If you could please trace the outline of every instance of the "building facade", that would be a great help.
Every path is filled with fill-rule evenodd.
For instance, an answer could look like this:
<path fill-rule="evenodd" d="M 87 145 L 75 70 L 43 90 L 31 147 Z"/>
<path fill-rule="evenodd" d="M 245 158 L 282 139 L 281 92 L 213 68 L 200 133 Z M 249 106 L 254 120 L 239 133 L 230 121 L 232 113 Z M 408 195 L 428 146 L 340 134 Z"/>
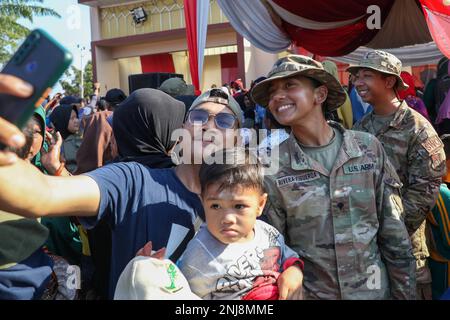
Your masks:
<path fill-rule="evenodd" d="M 79 0 L 79 3 L 90 7 L 90 14 L 92 39 L 91 48 L 95 79 L 102 83 L 102 89 L 108 89 L 118 87 L 129 93 L 128 76 L 134 74 L 138 74 L 150 72 L 171 72 L 183 74 L 186 83 L 191 83 L 188 58 L 183 0 L 149 0 L 145 1 L 95 0 Z M 200 88 L 203 92 L 214 84 L 218 87 L 240 77 L 248 88 L 252 80 L 267 73 L 272 65 L 280 55 L 267 53 L 256 48 L 236 33 L 221 10 L 216 0 L 210 0 L 210 5 L 203 73 L 200 80 Z M 146 22 L 135 24 L 131 10 L 142 7 L 147 15 Z"/>

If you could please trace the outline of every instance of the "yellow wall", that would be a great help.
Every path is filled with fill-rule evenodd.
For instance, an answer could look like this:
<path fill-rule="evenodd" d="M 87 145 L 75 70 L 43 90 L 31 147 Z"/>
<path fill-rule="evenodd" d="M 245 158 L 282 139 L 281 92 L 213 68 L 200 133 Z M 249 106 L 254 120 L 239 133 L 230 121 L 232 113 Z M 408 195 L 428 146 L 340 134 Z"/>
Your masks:
<path fill-rule="evenodd" d="M 120 87 L 125 93 L 129 94 L 128 76 L 132 74 L 141 74 L 142 72 L 140 58 L 138 57 L 134 57 L 130 58 L 125 58 L 114 60 L 117 64 L 119 77 L 118 78 L 119 85 L 110 83 L 104 78 L 102 83 L 107 85 L 108 88 L 116 87 Z M 203 75 L 203 80 L 200 85 L 200 89 L 203 91 L 209 89 L 212 84 L 215 84 L 220 87 L 222 85 L 221 72 L 220 55 L 205 56 Z M 171 53 L 174 61 L 175 73 L 183 74 L 186 83 L 191 84 L 192 82 L 189 67 L 188 59 L 186 50 L 179 52 Z"/>
<path fill-rule="evenodd" d="M 120 87 L 125 93 L 129 94 L 129 91 L 128 76 L 134 74 L 141 74 L 142 72 L 141 62 L 139 57 L 132 57 L 134 58 L 130 58 L 118 59 L 118 60 Z"/>
<path fill-rule="evenodd" d="M 200 90 L 204 91 L 210 88 L 210 86 L 214 83 L 218 86 L 222 85 L 221 78 L 221 72 L 220 55 L 210 55 L 204 57 L 204 64 L 202 77 L 202 81 L 200 84 Z M 172 53 L 173 60 L 174 62 L 175 72 L 184 75 L 184 79 L 188 84 L 192 84 L 191 76 L 189 66 L 188 56 L 186 51 Z"/>
<path fill-rule="evenodd" d="M 191 76 L 189 68 L 188 56 L 186 51 L 179 51 L 181 52 L 177 52 L 171 53 L 173 60 L 175 71 L 175 73 L 182 74 L 183 74 L 185 82 L 189 84 L 191 84 L 192 83 Z"/>
<path fill-rule="evenodd" d="M 112 47 L 97 47 L 97 79 L 109 88 L 118 87 L 120 86 L 124 91 L 128 91 L 128 74 L 141 73 L 140 66 L 139 56 L 158 53 L 171 52 L 173 57 L 175 70 L 176 73 L 183 74 L 185 80 L 188 84 L 192 84 L 189 68 L 189 64 L 186 51 L 187 46 L 185 38 L 164 40 L 133 45 Z M 208 36 L 206 46 L 214 49 L 206 50 L 207 54 L 226 52 L 233 52 L 236 41 L 236 33 L 230 29 L 222 33 L 214 33 Z M 200 84 L 201 90 L 208 89 L 212 83 L 221 84 L 221 71 L 219 58 L 214 59 L 209 55 L 205 57 L 204 68 L 204 85 Z M 223 49 L 217 49 L 218 46 Z"/>
<path fill-rule="evenodd" d="M 102 39 L 107 39 L 132 35 L 165 31 L 175 29 L 185 28 L 184 9 L 183 0 L 156 0 L 152 1 L 143 1 L 141 5 L 137 4 L 103 8 L 99 10 L 100 25 L 101 35 Z M 227 18 L 223 14 L 220 9 L 216 0 L 213 0 L 210 5 L 210 12 L 208 22 L 210 24 L 214 24 L 228 22 Z M 148 16 L 146 21 L 140 25 L 135 25 L 130 11 L 139 5 L 144 8 Z"/>
<path fill-rule="evenodd" d="M 212 84 L 216 84 L 219 88 L 222 85 L 221 72 L 220 55 L 214 55 L 210 56 L 205 56 L 203 70 L 202 82 L 200 84 L 200 89 L 202 92 L 209 89 Z"/>

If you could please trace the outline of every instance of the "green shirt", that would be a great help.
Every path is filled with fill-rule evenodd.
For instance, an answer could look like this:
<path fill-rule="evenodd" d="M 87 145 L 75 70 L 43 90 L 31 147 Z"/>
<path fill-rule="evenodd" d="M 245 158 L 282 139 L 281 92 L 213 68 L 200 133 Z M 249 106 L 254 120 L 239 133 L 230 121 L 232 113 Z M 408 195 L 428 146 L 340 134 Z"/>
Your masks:
<path fill-rule="evenodd" d="M 329 173 L 332 169 L 334 164 L 337 157 L 342 144 L 343 137 L 341 132 L 333 127 L 334 135 L 330 142 L 326 145 L 316 147 L 312 146 L 306 146 L 299 143 L 303 151 L 310 157 L 319 163 L 324 166 L 324 167 Z"/>
<path fill-rule="evenodd" d="M 378 115 L 372 113 L 372 124 L 374 128 L 375 132 L 377 132 L 381 131 L 381 129 L 388 126 L 390 122 L 394 119 L 395 115 L 395 113 L 386 116 Z"/>

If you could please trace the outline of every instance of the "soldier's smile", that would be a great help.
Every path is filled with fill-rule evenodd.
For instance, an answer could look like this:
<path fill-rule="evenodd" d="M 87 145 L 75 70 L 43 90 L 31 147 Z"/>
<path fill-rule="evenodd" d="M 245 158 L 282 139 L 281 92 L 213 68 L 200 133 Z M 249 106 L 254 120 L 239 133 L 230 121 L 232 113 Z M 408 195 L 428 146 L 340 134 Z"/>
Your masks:
<path fill-rule="evenodd" d="M 361 98 L 364 98 L 362 99 L 366 98 L 366 94 L 367 95 L 369 91 L 366 89 L 365 90 L 357 89 L 357 91 Z"/>
<path fill-rule="evenodd" d="M 284 112 L 293 108 L 295 108 L 295 104 L 285 104 L 277 108 L 277 112 L 279 113 Z"/>

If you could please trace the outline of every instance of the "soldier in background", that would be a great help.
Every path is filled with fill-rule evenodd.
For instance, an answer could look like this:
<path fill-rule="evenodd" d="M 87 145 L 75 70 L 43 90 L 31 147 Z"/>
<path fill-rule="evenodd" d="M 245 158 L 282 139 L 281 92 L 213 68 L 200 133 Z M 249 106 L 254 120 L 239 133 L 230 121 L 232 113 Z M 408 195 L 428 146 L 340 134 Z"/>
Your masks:
<path fill-rule="evenodd" d="M 285 236 L 286 242 L 305 261 L 304 276 L 304 298 L 309 299 L 415 299 L 415 267 L 411 244 L 406 228 L 402 220 L 403 208 L 400 196 L 400 182 L 379 141 L 370 134 L 347 130 L 337 123 L 325 121 L 325 112 L 333 111 L 343 104 L 346 98 L 343 88 L 333 76 L 325 71 L 320 63 L 306 56 L 290 55 L 277 61 L 270 72 L 267 79 L 257 84 L 251 92 L 255 102 L 268 108 L 279 123 L 291 127 L 290 137 L 279 146 L 279 168 L 277 172 L 266 176 L 266 190 L 270 197 L 264 213 L 267 220 Z"/>
<path fill-rule="evenodd" d="M 370 103 L 374 109 L 354 125 L 353 129 L 371 133 L 380 140 L 403 185 L 401 193 L 404 209 L 404 220 L 411 239 L 416 260 L 417 284 L 417 299 L 431 299 L 431 276 L 426 262 L 429 255 L 425 239 L 425 230 L 426 216 L 434 205 L 439 192 L 442 177 L 445 173 L 445 155 L 442 142 L 431 124 L 420 114 L 408 106 L 405 101 L 399 100 L 397 91 L 409 88 L 400 77 L 402 65 L 400 60 L 387 52 L 375 50 L 366 54 L 358 66 L 347 68 L 355 77 L 355 87 L 364 102 Z"/>

